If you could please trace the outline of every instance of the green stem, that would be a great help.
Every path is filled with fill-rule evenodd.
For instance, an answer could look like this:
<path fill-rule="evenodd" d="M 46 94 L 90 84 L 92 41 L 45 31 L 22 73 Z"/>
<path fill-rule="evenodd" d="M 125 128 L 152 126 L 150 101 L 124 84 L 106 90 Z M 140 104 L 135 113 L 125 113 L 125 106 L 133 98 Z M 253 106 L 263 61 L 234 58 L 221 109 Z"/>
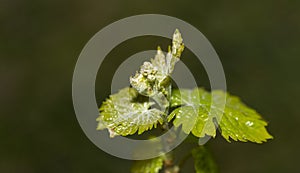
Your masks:
<path fill-rule="evenodd" d="M 169 112 L 171 93 L 171 83 L 169 82 L 164 84 L 164 89 L 156 94 L 152 97 L 159 106 L 164 110 L 165 116 L 163 116 L 163 120 L 164 120 L 162 127 L 162 130 L 165 131 L 169 131 L 169 126 L 167 118 L 168 114 L 169 116 Z M 167 173 L 177 173 L 179 172 L 179 168 L 173 163 L 173 154 L 174 153 L 170 152 L 166 154 L 166 157 L 164 161 L 164 172 Z M 169 147 L 169 143 L 173 141 L 173 136 L 175 135 L 169 135 L 169 136 L 165 138 L 164 137 L 162 142 L 163 144 L 164 152 L 166 152 L 170 150 Z"/>

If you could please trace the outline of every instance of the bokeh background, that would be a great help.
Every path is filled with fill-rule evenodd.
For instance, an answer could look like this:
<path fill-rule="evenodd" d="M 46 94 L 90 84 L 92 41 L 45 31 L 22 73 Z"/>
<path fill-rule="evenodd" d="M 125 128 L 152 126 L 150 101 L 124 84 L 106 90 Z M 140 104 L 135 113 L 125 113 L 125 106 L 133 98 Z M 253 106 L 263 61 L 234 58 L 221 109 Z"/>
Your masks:
<path fill-rule="evenodd" d="M 299 172 L 300 118 L 299 100 L 300 96 L 300 67 L 300 1 L 294 0 L 286 1 L 282 0 L 244 1 L 221 0 L 216 2 L 204 1 L 177 1 L 123 0 L 113 1 L 43 0 L 1 0 L 0 11 L 0 167 L 0 173 L 71 172 L 107 173 L 126 172 L 130 169 L 131 162 L 113 157 L 103 152 L 88 140 L 77 122 L 73 108 L 71 93 L 72 73 L 81 50 L 89 39 L 102 28 L 115 21 L 133 15 L 151 13 L 165 14 L 185 20 L 200 30 L 212 43 L 219 55 L 225 70 L 228 89 L 231 93 L 238 95 L 249 105 L 258 110 L 269 123 L 268 129 L 276 138 L 262 145 L 236 142 L 228 143 L 219 136 L 208 143 L 222 173 L 232 173 Z M 110 92 L 110 80 L 113 75 L 113 70 L 127 57 L 141 50 L 154 49 L 161 43 L 165 49 L 170 40 L 156 37 L 143 37 L 126 41 L 114 49 L 103 64 L 97 80 L 96 91 L 99 104 Z M 204 87 L 209 87 L 204 70 L 200 68 L 201 63 L 184 59 Z M 187 49 L 184 57 L 188 57 L 189 53 Z"/>

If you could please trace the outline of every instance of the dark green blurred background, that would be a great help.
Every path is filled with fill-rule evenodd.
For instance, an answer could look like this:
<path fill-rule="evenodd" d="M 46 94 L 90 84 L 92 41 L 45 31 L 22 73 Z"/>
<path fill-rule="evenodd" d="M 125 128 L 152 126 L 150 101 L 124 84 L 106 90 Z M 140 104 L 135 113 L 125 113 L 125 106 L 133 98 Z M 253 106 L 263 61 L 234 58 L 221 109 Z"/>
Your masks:
<path fill-rule="evenodd" d="M 234 94 L 239 95 L 246 103 L 259 111 L 269 123 L 269 130 L 276 138 L 262 145 L 234 142 L 228 143 L 218 135 L 216 139 L 209 142 L 214 155 L 221 171 L 225 173 L 280 172 L 300 172 L 298 155 L 300 142 L 299 136 L 300 110 L 299 106 L 300 68 L 300 1 L 295 0 L 238 1 L 167 1 L 133 0 L 105 1 L 27 0 L 1 0 L 0 11 L 0 107 L 0 172 L 24 173 L 37 172 L 101 172 L 105 173 L 126 172 L 130 167 L 131 162 L 113 157 L 103 152 L 90 142 L 82 131 L 76 119 L 72 104 L 71 89 L 72 75 L 79 53 L 89 39 L 102 28 L 119 19 L 133 15 L 148 13 L 158 13 L 176 17 L 188 22 L 200 30 L 212 43 L 219 55 L 224 67 L 229 91 Z M 160 43 L 167 45 L 169 40 L 154 37 L 134 39 L 122 44 L 111 52 L 109 61 L 105 62 L 97 82 L 97 98 L 100 103 L 110 92 L 110 79 L 112 75 L 112 71 L 123 59 L 141 50 L 154 48 Z M 187 63 L 198 78 L 205 77 L 205 71 L 199 68 L 199 63 Z M 203 86 L 207 86 L 207 82 L 203 82 Z"/>

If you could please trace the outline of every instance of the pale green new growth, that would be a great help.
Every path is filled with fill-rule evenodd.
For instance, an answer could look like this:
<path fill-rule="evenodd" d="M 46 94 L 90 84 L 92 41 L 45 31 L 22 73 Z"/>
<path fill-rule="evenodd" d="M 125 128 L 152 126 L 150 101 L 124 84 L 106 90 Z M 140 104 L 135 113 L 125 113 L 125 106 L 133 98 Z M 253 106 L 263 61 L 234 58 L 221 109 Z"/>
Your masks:
<path fill-rule="evenodd" d="M 136 133 L 140 134 L 161 124 L 161 129 L 166 130 L 172 122 L 176 128 L 181 127 L 182 131 L 187 134 L 192 134 L 197 137 L 211 136 L 215 137 L 217 128 L 220 130 L 221 134 L 229 143 L 231 139 L 237 141 L 261 143 L 273 138 L 266 130 L 267 122 L 263 120 L 260 114 L 245 105 L 236 97 L 222 91 L 216 91 L 208 92 L 201 88 L 189 89 L 172 89 L 170 76 L 184 49 L 183 40 L 179 31 L 176 29 L 173 35 L 172 46 L 170 46 L 166 56 L 159 46 L 155 57 L 148 62 L 144 62 L 135 75 L 130 77 L 130 83 L 132 88 L 128 87 L 121 90 L 117 93 L 112 95 L 102 103 L 99 109 L 100 114 L 97 119 L 98 123 L 97 130 L 108 129 L 111 137 L 117 135 L 128 136 Z M 157 173 L 164 167 L 164 173 L 178 173 L 180 167 L 174 164 L 172 154 L 168 153 L 168 157 L 164 156 L 142 161 L 136 161 L 131 170 L 132 173 Z M 208 151 L 202 145 L 191 151 L 194 159 L 196 173 L 216 173 L 217 169 Z M 156 103 L 161 109 L 150 107 Z M 172 142 L 171 138 L 163 142 Z M 150 99 L 154 100 L 154 102 L 148 100 Z M 170 114 L 169 110 L 173 110 Z"/>
<path fill-rule="evenodd" d="M 238 140 L 245 142 L 249 141 L 259 143 L 265 142 L 269 139 L 273 138 L 266 130 L 265 126 L 267 126 L 267 122 L 262 119 L 261 115 L 254 110 L 248 107 L 242 103 L 238 97 L 234 96 L 228 95 L 226 102 L 225 112 L 219 124 L 221 129 L 222 135 L 227 141 L 229 141 L 229 137 L 236 141 Z"/>
<path fill-rule="evenodd" d="M 97 120 L 101 124 L 97 127 L 101 130 L 103 126 L 107 127 L 110 131 L 112 138 L 114 135 L 114 133 L 125 136 L 133 134 L 137 132 L 138 130 L 138 134 L 140 134 L 147 130 L 149 130 L 157 126 L 157 123 L 163 123 L 162 115 L 165 114 L 159 110 L 155 108 L 151 108 L 149 107 L 155 103 L 151 102 L 139 102 L 135 99 L 137 99 L 138 93 L 135 89 L 131 88 L 124 88 L 117 93 L 110 96 L 110 98 L 105 101 L 99 109 L 101 113 Z"/>
<path fill-rule="evenodd" d="M 171 51 L 170 47 L 166 57 L 159 46 L 157 52 L 157 53 L 153 60 L 152 58 L 150 62 L 146 62 L 141 66 L 139 71 L 132 77 L 130 77 L 130 83 L 139 93 L 143 95 L 152 97 L 157 94 L 162 93 L 166 95 L 165 91 L 169 84 L 170 75 L 174 69 L 176 62 L 178 62 L 182 52 L 184 50 L 184 46 L 182 42 L 183 40 L 179 31 L 177 30 L 173 34 L 172 49 Z"/>
<path fill-rule="evenodd" d="M 169 116 L 168 119 L 170 122 L 176 115 L 176 117 L 173 123 L 176 127 L 182 125 L 182 129 L 185 133 L 189 134 L 191 132 L 198 137 L 204 137 L 205 135 L 214 136 L 216 135 L 216 131 L 215 126 L 212 119 L 214 117 L 209 116 L 210 94 L 205 92 L 202 90 L 185 90 L 187 89 L 179 90 L 177 89 L 172 91 L 171 102 L 171 107 L 181 106 L 173 111 Z"/>
<path fill-rule="evenodd" d="M 170 49 L 166 56 L 164 54 L 158 46 L 157 55 L 149 62 L 144 62 L 139 71 L 132 77 L 130 77 L 130 82 L 133 88 L 125 88 L 118 93 L 110 96 L 110 98 L 105 101 L 100 108 L 100 115 L 97 119 L 98 123 L 98 131 L 106 128 L 109 130 L 111 138 L 117 135 L 131 135 L 137 132 L 140 134 L 147 130 L 149 130 L 156 126 L 158 122 L 162 125 L 163 121 L 162 115 L 165 114 L 157 109 L 149 109 L 151 105 L 156 104 L 153 102 L 137 102 L 136 98 L 137 98 L 139 94 L 153 98 L 162 108 L 166 108 L 170 105 L 168 100 L 170 85 L 170 75 L 174 68 L 176 62 L 178 62 L 181 54 L 184 49 L 183 40 L 179 31 L 175 30 L 172 43 L 172 50 Z"/>
<path fill-rule="evenodd" d="M 161 170 L 163 166 L 164 157 L 162 156 L 159 157 L 147 160 L 145 160 L 135 161 L 135 162 L 132 167 L 131 172 L 134 173 L 159 173 L 159 170 Z"/>
<path fill-rule="evenodd" d="M 197 88 L 193 90 L 183 89 L 173 90 L 171 100 L 171 107 L 181 106 L 173 111 L 168 118 L 169 121 L 175 117 L 174 124 L 177 127 L 181 125 L 184 132 L 188 134 L 191 132 L 198 137 L 203 137 L 207 135 L 215 137 L 216 133 L 215 123 L 219 123 L 219 127 L 222 135 L 229 142 L 231 137 L 235 141 L 239 140 L 244 142 L 249 141 L 259 143 L 265 142 L 267 139 L 271 139 L 273 137 L 266 131 L 265 127 L 267 124 L 256 111 L 246 106 L 236 97 L 225 93 L 221 91 L 214 91 L 210 93 L 201 88 Z M 226 98 L 226 102 L 224 110 L 216 105 L 212 106 L 212 94 L 214 95 L 214 102 L 222 101 L 222 99 Z"/>

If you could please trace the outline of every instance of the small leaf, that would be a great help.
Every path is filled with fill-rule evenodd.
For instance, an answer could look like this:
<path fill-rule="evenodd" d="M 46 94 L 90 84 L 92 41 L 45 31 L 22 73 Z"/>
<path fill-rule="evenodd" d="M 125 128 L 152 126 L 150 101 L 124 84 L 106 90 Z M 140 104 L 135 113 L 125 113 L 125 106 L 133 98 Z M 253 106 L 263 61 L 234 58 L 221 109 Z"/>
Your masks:
<path fill-rule="evenodd" d="M 178 29 L 176 29 L 173 35 L 172 44 L 172 55 L 177 58 L 180 58 L 182 51 L 183 53 L 184 48 L 183 39 L 181 35 L 181 34 Z"/>
<path fill-rule="evenodd" d="M 137 73 L 132 77 L 130 77 L 130 82 L 131 86 L 137 90 L 140 94 L 147 96 L 151 96 L 155 95 L 158 91 L 158 88 L 156 80 L 157 80 L 157 70 L 153 65 L 152 63 L 146 61 L 143 64 L 140 68 L 139 72 L 135 72 Z"/>
<path fill-rule="evenodd" d="M 109 129 L 109 130 L 112 135 L 116 135 L 114 133 L 124 136 L 133 134 L 137 132 L 140 134 L 157 126 L 157 123 L 163 124 L 163 117 L 162 119 L 163 112 L 155 108 L 149 108 L 155 103 L 151 102 L 139 102 L 137 98 L 139 93 L 133 88 L 124 88 L 117 93 L 112 95 L 105 101 L 103 103 L 100 108 L 100 115 L 97 119 L 98 123 L 98 129 L 102 130 L 104 126 Z"/>
<path fill-rule="evenodd" d="M 218 172 L 216 164 L 213 159 L 211 155 L 207 149 L 206 149 L 202 146 L 199 147 L 192 150 L 192 155 L 194 159 L 194 164 L 196 172 L 197 173 L 216 173 Z"/>
<path fill-rule="evenodd" d="M 214 136 L 216 135 L 216 131 L 215 126 L 212 120 L 213 116 L 209 116 L 210 102 L 210 94 L 206 92 L 202 89 L 193 89 L 195 90 L 182 89 L 180 90 L 176 89 L 172 91 L 171 103 L 171 107 L 182 106 L 176 109 L 168 116 L 168 121 L 171 121 L 176 115 L 176 117 L 173 123 L 175 127 L 182 125 L 182 129 L 185 133 L 189 134 L 191 132 L 198 137 L 204 137 L 205 135 Z"/>
<path fill-rule="evenodd" d="M 171 106 L 174 107 L 182 106 L 177 108 L 169 115 L 168 120 L 171 121 L 175 116 L 174 125 L 177 127 L 181 125 L 184 132 L 188 134 L 191 132 L 198 137 L 203 137 L 207 135 L 215 137 L 216 132 L 215 123 L 219 123 L 219 127 L 222 135 L 229 143 L 231 138 L 236 141 L 241 141 L 245 142 L 249 141 L 259 143 L 265 142 L 267 139 L 271 139 L 272 137 L 267 131 L 265 127 L 267 124 L 257 112 L 243 104 L 237 97 L 230 95 L 221 91 L 214 91 L 210 93 L 201 88 L 197 88 L 193 90 L 182 89 L 180 90 L 173 90 L 171 100 Z M 222 110 L 222 102 L 224 106 Z M 226 104 L 224 101 L 226 98 Z"/>
<path fill-rule="evenodd" d="M 132 167 L 131 172 L 134 173 L 159 173 L 159 170 L 161 170 L 163 166 L 164 157 L 162 156 L 156 158 L 145 160 L 135 161 L 135 162 Z"/>
<path fill-rule="evenodd" d="M 273 138 L 267 131 L 265 127 L 267 124 L 256 111 L 248 107 L 242 103 L 238 97 L 232 96 L 228 96 L 226 102 L 225 112 L 220 122 L 220 127 L 222 136 L 229 142 L 231 138 L 236 141 L 241 141 L 245 142 L 249 141 L 259 143 L 265 142 L 269 139 Z"/>
<path fill-rule="evenodd" d="M 141 67 L 140 67 L 139 71 L 137 71 L 135 75 L 130 77 L 130 83 L 140 94 L 151 97 L 160 93 L 167 95 L 165 90 L 170 84 L 170 74 L 173 72 L 176 62 L 178 62 L 182 52 L 183 52 L 184 48 L 183 40 L 179 31 L 180 30 L 175 30 L 173 35 L 172 46 L 172 50 L 169 46 L 169 50 L 166 57 L 159 46 L 155 57 L 149 62 L 145 61 Z"/>

